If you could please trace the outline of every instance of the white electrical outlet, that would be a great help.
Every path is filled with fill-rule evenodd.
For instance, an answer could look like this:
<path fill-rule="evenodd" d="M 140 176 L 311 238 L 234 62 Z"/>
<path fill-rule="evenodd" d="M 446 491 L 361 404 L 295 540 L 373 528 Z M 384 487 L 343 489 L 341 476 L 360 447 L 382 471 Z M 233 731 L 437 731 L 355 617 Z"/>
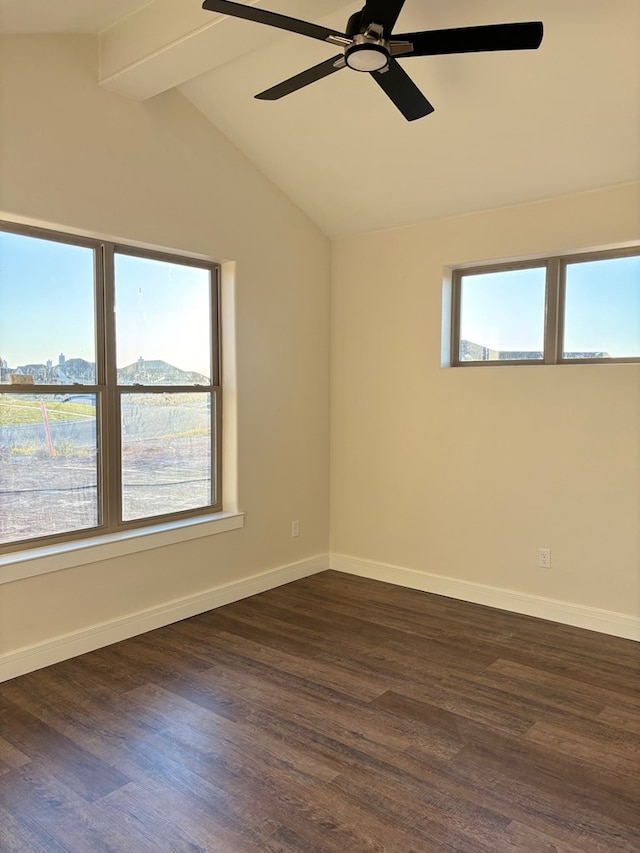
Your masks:
<path fill-rule="evenodd" d="M 538 567 L 543 568 L 551 568 L 551 549 L 547 548 L 538 548 Z"/>
<path fill-rule="evenodd" d="M 291 522 L 291 537 L 294 538 L 300 536 L 300 525 L 299 520 L 295 520 Z"/>

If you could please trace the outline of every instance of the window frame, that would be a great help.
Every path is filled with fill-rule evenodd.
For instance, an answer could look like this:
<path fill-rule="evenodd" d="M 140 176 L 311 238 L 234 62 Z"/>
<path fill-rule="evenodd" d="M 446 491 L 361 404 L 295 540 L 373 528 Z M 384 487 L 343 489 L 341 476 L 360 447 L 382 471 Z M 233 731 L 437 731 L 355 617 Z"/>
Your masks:
<path fill-rule="evenodd" d="M 67 394 L 72 387 L 96 398 L 96 426 L 98 523 L 92 527 L 49 535 L 36 536 L 7 543 L 0 543 L 0 555 L 128 532 L 184 521 L 211 518 L 212 514 L 222 512 L 222 404 L 221 265 L 215 261 L 185 254 L 142 248 L 132 244 L 99 239 L 33 226 L 0 220 L 0 231 L 86 248 L 93 252 L 94 288 L 95 385 L 33 384 L 23 385 L 0 384 L 0 393 L 24 395 Z M 126 255 L 208 270 L 210 278 L 209 316 L 211 341 L 210 364 L 210 381 L 208 385 L 118 385 L 116 355 L 115 280 L 115 258 L 117 254 Z M 201 393 L 210 395 L 211 407 L 210 456 L 211 462 L 211 502 L 205 506 L 124 521 L 122 517 L 121 424 L 121 397 L 127 393 L 153 394 L 164 393 Z"/>
<path fill-rule="evenodd" d="M 450 367 L 517 366 L 527 366 L 579 364 L 611 364 L 640 363 L 640 355 L 630 357 L 564 358 L 563 352 L 566 294 L 566 269 L 572 263 L 599 261 L 627 257 L 640 257 L 640 244 L 618 249 L 599 250 L 513 261 L 495 262 L 456 267 L 451 272 Z M 500 359 L 466 361 L 460 360 L 460 328 L 462 301 L 462 279 L 466 276 L 545 267 L 545 301 L 543 359 Z"/>

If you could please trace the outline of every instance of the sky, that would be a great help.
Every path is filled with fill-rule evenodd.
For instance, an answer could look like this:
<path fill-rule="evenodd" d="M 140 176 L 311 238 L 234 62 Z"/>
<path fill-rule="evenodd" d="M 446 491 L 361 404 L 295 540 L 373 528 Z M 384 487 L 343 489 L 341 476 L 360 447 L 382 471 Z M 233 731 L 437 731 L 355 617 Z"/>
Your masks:
<path fill-rule="evenodd" d="M 95 362 L 94 286 L 93 251 L 87 248 L 0 231 L 0 355 L 12 368 L 27 363 L 58 363 L 59 355 Z M 184 370 L 210 375 L 209 276 L 208 270 L 125 255 L 116 255 L 116 330 L 118 367 L 124 367 L 141 357 L 146 360 L 158 359 Z"/>

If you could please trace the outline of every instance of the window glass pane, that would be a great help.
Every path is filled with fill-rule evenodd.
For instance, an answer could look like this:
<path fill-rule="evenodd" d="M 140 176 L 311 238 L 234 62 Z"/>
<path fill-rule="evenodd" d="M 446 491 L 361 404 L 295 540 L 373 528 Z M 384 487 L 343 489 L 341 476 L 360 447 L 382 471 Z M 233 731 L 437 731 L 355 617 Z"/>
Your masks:
<path fill-rule="evenodd" d="M 96 435 L 96 399 L 94 395 L 31 395 L 0 393 L 0 544 L 95 527 L 99 522 Z"/>
<path fill-rule="evenodd" d="M 607 358 L 640 357 L 640 255 L 585 262 L 569 263 L 566 268 L 565 308 L 563 358 Z"/>
<path fill-rule="evenodd" d="M 211 364 L 211 334 L 210 299 L 211 277 L 209 270 L 141 257 L 117 254 L 115 262 L 117 369 L 119 385 L 177 385 L 210 384 Z"/>
<path fill-rule="evenodd" d="M 143 394 L 126 393 L 121 398 L 122 448 L 122 486 L 123 520 L 129 521 L 146 517 L 204 507 L 212 503 L 212 467 L 211 450 L 212 408 L 212 397 L 209 393 Z"/>
<path fill-rule="evenodd" d="M 0 382 L 4 384 L 95 384 L 94 269 L 94 251 L 89 248 L 0 231 Z"/>
<path fill-rule="evenodd" d="M 545 295 L 545 267 L 500 271 L 462 276 L 459 357 L 460 361 L 513 360 L 529 359 L 542 360 L 544 345 Z"/>

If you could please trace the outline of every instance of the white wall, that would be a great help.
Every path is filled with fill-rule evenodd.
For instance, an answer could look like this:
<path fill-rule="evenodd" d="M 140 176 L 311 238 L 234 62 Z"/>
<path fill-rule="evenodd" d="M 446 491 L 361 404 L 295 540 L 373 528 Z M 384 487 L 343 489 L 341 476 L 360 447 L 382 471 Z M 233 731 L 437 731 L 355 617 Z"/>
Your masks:
<path fill-rule="evenodd" d="M 616 244 L 640 239 L 640 197 L 637 185 L 345 239 L 334 244 L 331 319 L 329 302 L 330 246 L 316 228 L 177 92 L 141 104 L 97 88 L 95 40 L 91 37 L 16 36 L 3 39 L 0 52 L 0 210 L 8 217 L 236 262 L 238 454 L 238 498 L 247 520 L 244 529 L 0 585 L 0 660 L 46 643 L 167 604 L 329 551 L 329 327 L 332 323 L 331 467 L 332 549 L 344 568 L 400 567 L 414 574 L 386 574 L 428 589 L 435 573 L 451 580 L 455 590 L 479 584 L 629 616 L 640 613 L 640 367 L 611 365 L 457 370 L 440 368 L 443 266 Z M 554 567 L 549 573 L 535 567 L 537 547 L 552 547 Z M 290 539 L 290 520 L 301 520 L 302 537 Z"/>
<path fill-rule="evenodd" d="M 332 556 L 335 567 L 495 603 L 477 585 L 520 593 L 521 601 L 533 596 L 625 615 L 640 615 L 640 365 L 593 365 L 449 369 L 440 367 L 443 268 L 458 264 L 604 246 L 640 240 L 640 186 L 628 185 L 571 197 L 425 223 L 414 227 L 338 240 L 333 247 L 332 335 Z M 538 547 L 552 548 L 553 567 L 549 572 L 536 567 Z M 433 573 L 453 582 L 430 578 Z"/>
<path fill-rule="evenodd" d="M 329 378 L 329 294 L 330 250 L 327 238 L 180 95 L 172 91 L 142 105 L 97 87 L 96 42 L 91 36 L 17 36 L 5 38 L 0 47 L 0 206 L 3 216 L 236 262 L 237 399 L 238 415 L 238 502 L 246 514 L 246 528 L 224 534 L 0 585 L 0 664 L 4 654 L 202 592 L 275 568 L 328 552 Z M 300 519 L 302 536 L 292 541 L 289 522 Z"/>

